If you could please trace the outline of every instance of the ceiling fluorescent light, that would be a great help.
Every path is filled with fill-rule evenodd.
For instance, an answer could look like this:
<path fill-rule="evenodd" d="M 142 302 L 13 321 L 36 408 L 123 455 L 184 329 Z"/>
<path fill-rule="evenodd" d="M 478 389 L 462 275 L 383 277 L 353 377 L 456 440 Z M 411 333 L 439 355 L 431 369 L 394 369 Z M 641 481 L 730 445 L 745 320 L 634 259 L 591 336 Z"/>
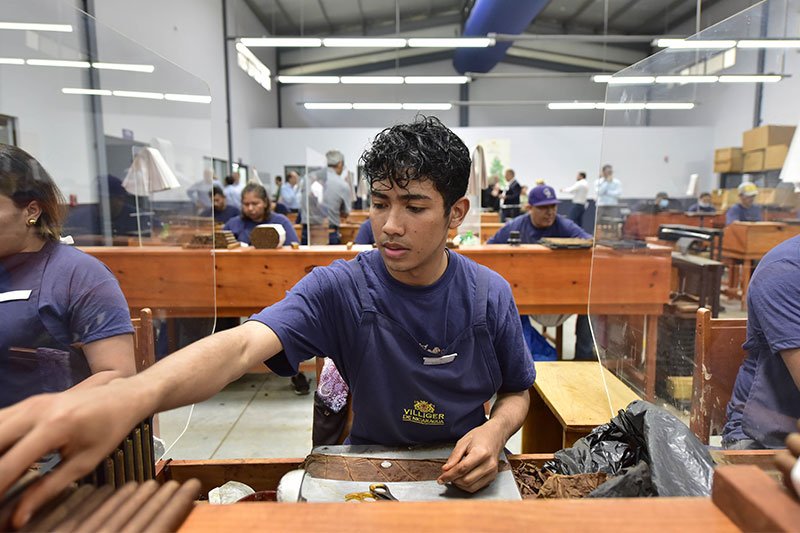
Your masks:
<path fill-rule="evenodd" d="M 651 84 L 655 81 L 655 77 L 651 76 L 615 76 L 610 78 L 607 83 L 610 85 L 624 85 L 647 84 Z"/>
<path fill-rule="evenodd" d="M 0 58 L 0 64 L 17 65 L 23 65 L 25 64 L 25 60 L 21 58 Z"/>
<path fill-rule="evenodd" d="M 278 76 L 278 82 L 285 84 L 338 84 L 340 80 L 338 76 Z"/>
<path fill-rule="evenodd" d="M 113 96 L 133 98 L 151 99 L 158 100 L 164 100 L 164 94 L 155 92 L 129 91 L 125 90 L 113 90 Z"/>
<path fill-rule="evenodd" d="M 726 49 L 735 47 L 737 44 L 735 40 L 696 40 L 674 39 L 658 39 L 656 42 L 656 46 L 663 48 L 676 49 L 688 49 L 692 50 L 707 49 Z"/>
<path fill-rule="evenodd" d="M 591 102 L 552 102 L 547 104 L 548 109 L 555 110 L 592 110 L 597 108 L 597 103 Z"/>
<path fill-rule="evenodd" d="M 455 48 L 467 47 L 472 48 L 483 48 L 495 45 L 495 39 L 484 37 L 464 37 L 460 38 L 412 38 L 408 39 L 408 46 L 413 47 Z"/>
<path fill-rule="evenodd" d="M 0 22 L 0 30 L 4 29 L 9 30 L 49 31 L 52 32 L 72 32 L 73 30 L 72 26 L 68 24 L 55 24 L 33 23 L 5 22 Z"/>
<path fill-rule="evenodd" d="M 779 75 L 723 75 L 719 77 L 719 82 L 724 83 L 753 83 L 757 82 L 772 83 L 780 81 L 783 77 Z"/>
<path fill-rule="evenodd" d="M 690 110 L 695 107 L 695 103 L 645 103 L 645 108 L 649 110 Z"/>
<path fill-rule="evenodd" d="M 777 39 L 773 40 L 739 40 L 737 47 L 740 48 L 800 48 L 800 39 Z"/>
<path fill-rule="evenodd" d="M 592 81 L 596 83 L 607 83 L 614 77 L 611 75 L 595 75 L 593 76 L 592 77 Z"/>
<path fill-rule="evenodd" d="M 358 110 L 398 110 L 402 109 L 402 104 L 398 103 L 353 103 L 353 109 Z"/>
<path fill-rule="evenodd" d="M 263 64 L 243 43 L 237 42 L 235 46 L 237 52 L 237 63 L 239 67 L 264 88 L 268 91 L 271 91 L 272 78 L 270 69 Z"/>
<path fill-rule="evenodd" d="M 405 110 L 449 110 L 452 108 L 452 104 L 448 103 L 403 103 L 401 107 Z"/>
<path fill-rule="evenodd" d="M 193 103 L 200 103 L 209 104 L 212 100 L 211 96 L 207 95 L 179 94 L 173 93 L 164 93 L 164 99 L 170 101 L 184 102 Z"/>
<path fill-rule="evenodd" d="M 85 61 L 54 60 L 38 59 L 29 59 L 25 62 L 29 65 L 38 66 L 67 67 L 76 68 L 90 68 L 90 63 Z"/>
<path fill-rule="evenodd" d="M 470 77 L 466 76 L 406 76 L 404 79 L 406 84 L 465 84 L 470 82 Z"/>
<path fill-rule="evenodd" d="M 94 62 L 90 65 L 96 69 L 116 70 L 123 71 L 141 72 L 150 73 L 154 72 L 154 65 L 146 64 L 134 64 L 116 63 L 98 62 Z"/>
<path fill-rule="evenodd" d="M 403 84 L 403 76 L 341 76 L 341 84 Z"/>
<path fill-rule="evenodd" d="M 312 110 L 349 110 L 353 108 L 353 104 L 349 103 L 303 103 L 305 109 Z"/>
<path fill-rule="evenodd" d="M 62 94 L 88 95 L 107 96 L 112 96 L 112 90 L 95 89 L 73 88 L 62 88 Z"/>
<path fill-rule="evenodd" d="M 324 38 L 322 44 L 326 47 L 366 47 L 379 48 L 383 47 L 388 48 L 401 48 L 406 46 L 406 39 L 402 38 Z"/>
<path fill-rule="evenodd" d="M 661 84 L 673 84 L 702 83 L 714 83 L 718 81 L 718 76 L 688 75 L 679 75 L 677 76 L 656 76 L 655 82 Z"/>
<path fill-rule="evenodd" d="M 645 109 L 646 105 L 645 103 L 601 103 L 603 102 L 597 104 L 597 109 L 614 110 L 641 110 Z"/>
<path fill-rule="evenodd" d="M 244 46 L 251 47 L 318 47 L 322 46 L 322 39 L 318 38 L 293 38 L 242 38 L 239 40 Z"/>

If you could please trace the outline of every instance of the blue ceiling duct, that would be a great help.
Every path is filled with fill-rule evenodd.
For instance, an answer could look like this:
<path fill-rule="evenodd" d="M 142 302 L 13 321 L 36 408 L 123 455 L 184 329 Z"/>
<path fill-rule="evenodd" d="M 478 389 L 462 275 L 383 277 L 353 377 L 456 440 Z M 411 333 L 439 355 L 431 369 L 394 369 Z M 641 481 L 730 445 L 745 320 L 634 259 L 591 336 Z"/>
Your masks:
<path fill-rule="evenodd" d="M 466 22 L 463 37 L 482 37 L 490 33 L 513 34 L 519 34 L 526 29 L 537 14 L 545 7 L 549 0 L 477 0 Z M 503 42 L 487 48 L 460 48 L 456 50 L 453 62 L 455 69 L 460 73 L 471 72 L 484 73 L 488 72 L 501 60 L 512 43 L 508 42 Z"/>

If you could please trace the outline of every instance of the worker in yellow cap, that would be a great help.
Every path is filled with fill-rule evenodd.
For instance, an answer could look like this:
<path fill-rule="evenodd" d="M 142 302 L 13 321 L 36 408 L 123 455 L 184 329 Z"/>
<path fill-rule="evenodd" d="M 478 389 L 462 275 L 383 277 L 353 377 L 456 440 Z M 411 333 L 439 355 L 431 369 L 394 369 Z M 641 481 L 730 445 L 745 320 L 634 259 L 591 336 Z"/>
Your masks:
<path fill-rule="evenodd" d="M 757 186 L 749 182 L 743 182 L 738 188 L 739 202 L 728 209 L 726 216 L 726 225 L 736 221 L 747 221 L 749 222 L 762 221 L 761 210 L 760 206 L 754 205 L 755 199 L 759 192 Z"/>

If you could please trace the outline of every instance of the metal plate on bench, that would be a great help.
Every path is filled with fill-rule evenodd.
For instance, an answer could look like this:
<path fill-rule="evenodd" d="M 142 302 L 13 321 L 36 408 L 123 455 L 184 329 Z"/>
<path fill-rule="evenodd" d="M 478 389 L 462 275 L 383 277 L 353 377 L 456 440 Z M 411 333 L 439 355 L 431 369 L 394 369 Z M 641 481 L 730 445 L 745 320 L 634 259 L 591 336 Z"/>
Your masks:
<path fill-rule="evenodd" d="M 522 500 L 512 472 L 509 468 L 500 473 L 490 485 L 473 494 L 461 490 L 451 485 L 440 485 L 435 481 L 387 482 L 380 480 L 372 481 L 386 484 L 394 496 L 400 501 L 436 501 L 460 499 L 475 500 Z M 452 446 L 402 448 L 378 446 L 361 446 L 321 446 L 313 449 L 312 453 L 350 457 L 423 460 L 428 459 L 446 459 L 453 450 Z M 300 494 L 300 501 L 317 502 L 344 502 L 346 494 L 368 491 L 371 481 L 347 481 L 316 478 L 306 473 L 303 478 Z M 500 461 L 508 462 L 505 454 L 501 452 Z"/>

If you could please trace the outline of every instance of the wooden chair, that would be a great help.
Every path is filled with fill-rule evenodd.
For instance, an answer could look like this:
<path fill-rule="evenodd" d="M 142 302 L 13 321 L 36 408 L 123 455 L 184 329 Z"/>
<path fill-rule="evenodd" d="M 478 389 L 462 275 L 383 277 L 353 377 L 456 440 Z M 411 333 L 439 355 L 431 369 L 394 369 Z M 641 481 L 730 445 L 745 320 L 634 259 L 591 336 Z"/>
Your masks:
<path fill-rule="evenodd" d="M 154 334 L 152 316 L 152 312 L 150 308 L 142 308 L 138 318 L 132 318 L 134 330 L 134 348 L 136 371 L 138 373 L 151 366 L 155 363 L 154 342 Z"/>
<path fill-rule="evenodd" d="M 746 351 L 742 347 L 746 337 L 747 319 L 711 319 L 711 310 L 701 307 L 697 312 L 695 346 L 695 365 L 692 386 L 692 397 L 690 421 L 690 428 L 704 444 L 708 444 L 710 435 L 719 433 L 726 422 L 726 407 L 731 397 L 738 371 L 746 355 Z"/>

